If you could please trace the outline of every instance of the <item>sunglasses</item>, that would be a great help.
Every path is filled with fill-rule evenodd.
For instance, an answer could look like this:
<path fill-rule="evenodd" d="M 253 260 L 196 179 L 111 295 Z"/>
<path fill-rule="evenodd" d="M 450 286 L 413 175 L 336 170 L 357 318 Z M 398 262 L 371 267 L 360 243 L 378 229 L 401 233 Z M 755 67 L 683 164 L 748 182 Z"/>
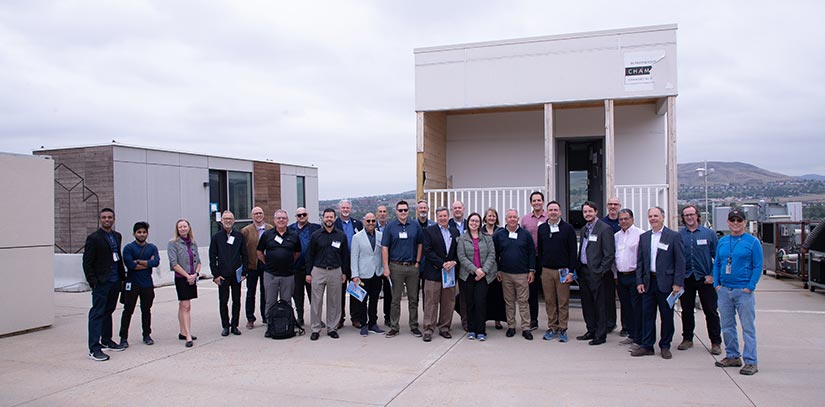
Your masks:
<path fill-rule="evenodd" d="M 376 220 L 372 219 L 374 220 L 364 220 L 365 223 L 376 223 Z"/>
<path fill-rule="evenodd" d="M 736 223 L 743 223 L 744 221 L 743 219 L 739 218 L 733 218 L 728 220 L 731 222 Z"/>
<path fill-rule="evenodd" d="M 299 213 L 301 214 L 296 214 L 296 217 L 305 217 L 308 215 L 305 213 Z"/>
<path fill-rule="evenodd" d="M 404 213 L 402 212 L 408 212 L 409 210 L 408 208 L 404 208 L 402 209 L 396 209 L 396 211 Z"/>

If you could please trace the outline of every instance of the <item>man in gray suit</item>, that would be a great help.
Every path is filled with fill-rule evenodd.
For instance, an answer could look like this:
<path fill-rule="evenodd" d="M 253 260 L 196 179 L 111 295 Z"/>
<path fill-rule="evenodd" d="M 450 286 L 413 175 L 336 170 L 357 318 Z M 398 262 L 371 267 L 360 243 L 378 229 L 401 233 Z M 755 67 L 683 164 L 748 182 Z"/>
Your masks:
<path fill-rule="evenodd" d="M 612 267 L 615 256 L 615 242 L 612 227 L 598 218 L 598 208 L 594 202 L 588 201 L 582 205 L 582 212 L 586 223 L 582 230 L 581 243 L 579 254 L 580 264 L 578 271 L 578 279 L 580 287 L 583 316 L 585 320 L 587 331 L 584 335 L 578 336 L 576 340 L 589 340 L 589 345 L 600 345 L 606 342 L 607 325 L 606 314 L 605 293 L 606 285 L 601 282 L 608 272 L 612 277 Z"/>
<path fill-rule="evenodd" d="M 352 281 L 362 286 L 368 294 L 359 305 L 360 311 L 357 315 L 360 319 L 360 336 L 367 336 L 370 331 L 381 334 L 385 332 L 377 324 L 377 307 L 382 285 L 382 251 L 380 243 L 382 238 L 382 232 L 377 230 L 377 221 L 375 215 L 368 212 L 363 219 L 364 229 L 358 232 L 353 236 L 351 252 L 351 259 Z M 351 298 L 351 303 L 358 300 Z"/>
<path fill-rule="evenodd" d="M 666 300 L 671 293 L 675 296 L 681 289 L 684 281 L 685 267 L 684 246 L 680 234 L 664 226 L 664 210 L 658 206 L 648 210 L 648 219 L 652 229 L 640 235 L 636 270 L 637 290 L 642 296 L 641 346 L 632 352 L 632 356 L 654 355 L 653 347 L 656 337 L 655 331 L 657 307 L 661 317 L 660 345 L 662 359 L 672 359 L 670 347 L 674 331 L 673 310 Z"/>

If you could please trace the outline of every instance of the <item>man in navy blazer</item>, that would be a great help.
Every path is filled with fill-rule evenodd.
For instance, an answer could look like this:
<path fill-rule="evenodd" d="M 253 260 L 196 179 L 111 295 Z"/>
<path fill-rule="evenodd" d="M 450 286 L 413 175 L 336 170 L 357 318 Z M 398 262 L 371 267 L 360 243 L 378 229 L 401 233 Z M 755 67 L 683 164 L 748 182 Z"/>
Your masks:
<path fill-rule="evenodd" d="M 450 329 L 453 311 L 455 307 L 456 286 L 444 288 L 442 282 L 442 269 L 452 269 L 455 273 L 457 266 L 457 247 L 456 240 L 459 235 L 458 229 L 448 225 L 449 213 L 446 207 L 441 207 L 436 210 L 438 224 L 429 226 L 423 232 L 423 255 L 426 260 L 426 266 L 423 272 L 424 284 L 424 303 L 423 340 L 429 343 L 437 326 L 440 335 L 446 339 L 451 339 Z"/>
<path fill-rule="evenodd" d="M 685 271 L 685 262 L 683 241 L 679 233 L 664 226 L 664 210 L 658 206 L 648 209 L 648 219 L 652 229 L 640 235 L 637 257 L 636 279 L 638 292 L 642 295 L 641 347 L 632 351 L 631 356 L 642 356 L 655 354 L 653 348 L 656 337 L 655 333 L 657 308 L 661 316 L 661 327 L 659 344 L 662 358 L 669 360 L 672 356 L 670 347 L 674 331 L 673 310 L 666 300 L 671 293 L 675 295 L 682 289 Z"/>

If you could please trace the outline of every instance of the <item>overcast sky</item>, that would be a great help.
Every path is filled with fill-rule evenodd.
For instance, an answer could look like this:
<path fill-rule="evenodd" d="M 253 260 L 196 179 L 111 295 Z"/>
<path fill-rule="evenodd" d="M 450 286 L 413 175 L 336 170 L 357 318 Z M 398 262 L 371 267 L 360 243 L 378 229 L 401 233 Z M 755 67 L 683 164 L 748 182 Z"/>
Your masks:
<path fill-rule="evenodd" d="M 825 2 L 819 1 L 650 1 L 496 1 L 204 1 L 67 1 L 7 0 L 0 2 L 0 151 L 28 153 L 42 145 L 49 148 L 117 142 L 151 147 L 318 166 L 321 199 L 398 192 L 415 188 L 414 48 L 482 41 L 674 23 L 678 24 L 679 96 L 677 100 L 678 160 L 682 162 L 705 160 L 742 161 L 788 175 L 825 174 L 825 43 Z"/>

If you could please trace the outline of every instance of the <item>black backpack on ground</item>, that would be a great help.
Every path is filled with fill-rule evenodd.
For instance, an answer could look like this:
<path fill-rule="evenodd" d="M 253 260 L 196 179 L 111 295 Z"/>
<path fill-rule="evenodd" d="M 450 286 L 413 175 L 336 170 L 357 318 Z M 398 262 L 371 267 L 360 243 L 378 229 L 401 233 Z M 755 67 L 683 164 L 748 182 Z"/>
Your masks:
<path fill-rule="evenodd" d="M 305 333 L 304 329 L 297 325 L 294 311 L 290 303 L 284 300 L 279 300 L 268 309 L 266 314 L 267 318 L 267 332 L 272 339 L 284 339 L 291 338 L 297 335 L 302 335 Z"/>

